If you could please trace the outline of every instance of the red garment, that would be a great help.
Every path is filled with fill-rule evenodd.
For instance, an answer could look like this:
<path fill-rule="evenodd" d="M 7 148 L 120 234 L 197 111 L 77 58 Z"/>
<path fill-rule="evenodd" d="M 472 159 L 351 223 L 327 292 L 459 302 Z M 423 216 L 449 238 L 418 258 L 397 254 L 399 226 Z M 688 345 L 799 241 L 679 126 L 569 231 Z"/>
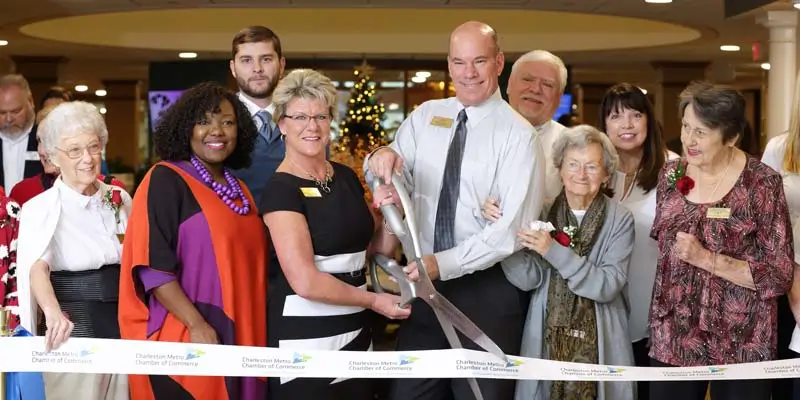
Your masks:
<path fill-rule="evenodd" d="M 50 187 L 45 188 L 43 184 L 43 174 L 39 174 L 23 180 L 13 187 L 10 196 L 12 198 L 19 203 L 20 206 L 25 204 L 29 200 Z M 125 187 L 123 183 L 115 178 L 112 178 L 111 183 L 112 185 L 120 187 L 124 189 Z M 101 174 L 102 175 L 98 175 L 98 180 L 105 181 L 105 176 Z"/>
<path fill-rule="evenodd" d="M 700 366 L 768 361 L 775 358 L 777 347 L 777 298 L 791 289 L 793 274 L 793 249 L 792 230 L 781 176 L 757 159 L 748 156 L 747 163 L 733 189 L 715 204 L 697 204 L 689 201 L 668 183 L 666 173 L 662 173 L 657 188 L 657 208 L 650 236 L 658 241 L 659 255 L 650 313 L 651 345 L 650 356 L 663 363 L 676 366 Z M 744 288 L 680 260 L 675 249 L 677 231 L 695 235 L 703 247 L 714 252 L 748 262 L 756 290 Z M 707 218 L 709 207 L 730 208 L 730 218 Z M 671 171 L 678 159 L 665 164 L 664 171 Z"/>
<path fill-rule="evenodd" d="M 9 197 L 6 197 L 4 192 L 0 187 L 0 284 L 0 295 L 2 299 L 2 306 L 6 309 L 10 310 L 11 314 L 7 326 L 11 330 L 15 329 L 20 323 L 18 309 L 18 304 L 16 281 L 16 244 L 18 232 L 18 217 L 20 206 L 13 200 Z"/>

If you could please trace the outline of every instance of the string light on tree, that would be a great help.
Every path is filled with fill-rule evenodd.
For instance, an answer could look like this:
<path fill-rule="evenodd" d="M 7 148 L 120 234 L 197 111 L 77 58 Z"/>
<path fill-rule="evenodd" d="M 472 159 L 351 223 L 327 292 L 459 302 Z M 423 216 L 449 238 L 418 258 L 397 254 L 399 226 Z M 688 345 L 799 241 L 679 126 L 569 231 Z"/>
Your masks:
<path fill-rule="evenodd" d="M 348 152 L 358 159 L 362 159 L 368 152 L 377 147 L 388 144 L 386 134 L 381 124 L 385 113 L 385 106 L 377 102 L 375 98 L 375 85 L 370 80 L 373 69 L 364 62 L 354 70 L 355 81 L 348 104 L 348 111 L 345 119 L 340 126 L 340 137 L 336 147 L 338 152 Z"/>

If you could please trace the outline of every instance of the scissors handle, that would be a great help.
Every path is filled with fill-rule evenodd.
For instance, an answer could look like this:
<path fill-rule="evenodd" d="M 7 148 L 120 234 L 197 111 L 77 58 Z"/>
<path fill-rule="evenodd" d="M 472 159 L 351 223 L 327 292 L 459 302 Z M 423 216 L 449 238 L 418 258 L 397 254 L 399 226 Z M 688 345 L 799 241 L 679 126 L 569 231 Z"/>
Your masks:
<path fill-rule="evenodd" d="M 401 266 L 394 260 L 380 254 L 373 255 L 374 263 L 395 279 L 400 289 L 401 295 L 400 307 L 407 307 L 417 296 L 417 289 L 415 283 L 409 279 Z M 375 285 L 375 281 L 373 281 L 374 287 L 376 288 L 380 287 L 380 284 Z"/>

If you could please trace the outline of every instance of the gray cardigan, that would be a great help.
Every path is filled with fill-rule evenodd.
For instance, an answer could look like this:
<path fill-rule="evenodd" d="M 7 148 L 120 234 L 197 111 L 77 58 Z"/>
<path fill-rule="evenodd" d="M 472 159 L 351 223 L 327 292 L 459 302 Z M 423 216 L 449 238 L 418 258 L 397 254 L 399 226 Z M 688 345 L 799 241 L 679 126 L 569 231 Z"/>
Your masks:
<path fill-rule="evenodd" d="M 599 349 L 599 363 L 605 365 L 634 366 L 628 326 L 629 307 L 625 294 L 628 268 L 634 240 L 634 219 L 629 211 L 615 201 L 609 200 L 607 204 L 607 215 L 595 244 L 587 258 L 580 257 L 568 248 L 554 243 L 544 257 L 567 281 L 574 294 L 596 301 L 596 308 Z M 547 349 L 543 341 L 549 280 L 552 269 L 526 249 L 514 254 L 502 264 L 502 268 L 508 280 L 522 290 L 533 291 L 522 340 L 521 357 L 547 359 Z M 634 400 L 636 396 L 634 382 L 598 382 L 598 400 Z M 548 381 L 520 380 L 517 384 L 515 400 L 550 400 Z"/>

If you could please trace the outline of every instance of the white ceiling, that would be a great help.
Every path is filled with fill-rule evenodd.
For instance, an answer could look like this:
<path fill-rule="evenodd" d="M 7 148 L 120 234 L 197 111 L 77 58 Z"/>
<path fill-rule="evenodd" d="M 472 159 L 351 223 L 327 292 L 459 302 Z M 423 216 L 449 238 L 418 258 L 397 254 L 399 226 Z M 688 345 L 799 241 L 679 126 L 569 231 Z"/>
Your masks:
<path fill-rule="evenodd" d="M 761 9 L 726 21 L 722 0 L 675 0 L 670 4 L 647 4 L 641 0 L 226 0 L 27 0 L 0 2 L 0 38 L 11 42 L 0 50 L 0 57 L 19 55 L 62 56 L 70 60 L 62 66 L 63 81 L 84 80 L 146 78 L 148 61 L 177 59 L 177 47 L 195 47 L 202 58 L 227 58 L 230 38 L 237 29 L 254 23 L 272 27 L 283 37 L 286 57 L 340 58 L 345 57 L 376 57 L 442 59 L 446 50 L 447 32 L 459 21 L 468 19 L 489 20 L 500 34 L 502 44 L 512 58 L 528 49 L 540 48 L 551 49 L 574 67 L 579 80 L 604 82 L 622 79 L 645 82 L 654 81 L 655 75 L 649 64 L 654 61 L 702 61 L 735 66 L 739 79 L 760 79 L 763 73 L 752 59 L 752 43 L 761 42 L 762 57 L 768 57 L 768 31 L 754 22 Z M 741 52 L 725 53 L 718 50 L 721 44 L 735 44 L 741 46 Z M 83 19 L 66 18 L 101 13 L 116 13 L 106 17 L 95 15 Z M 377 18 L 374 23 L 363 24 L 356 17 Z M 163 9 L 173 10 L 160 15 L 149 12 Z M 770 7 L 789 7 L 783 0 Z M 602 43 L 617 50 L 600 50 Z M 41 39 L 21 33 L 25 32 L 49 38 Z M 105 47 L 81 43 L 98 42 Z M 0 61 L 0 70 L 9 63 Z"/>

